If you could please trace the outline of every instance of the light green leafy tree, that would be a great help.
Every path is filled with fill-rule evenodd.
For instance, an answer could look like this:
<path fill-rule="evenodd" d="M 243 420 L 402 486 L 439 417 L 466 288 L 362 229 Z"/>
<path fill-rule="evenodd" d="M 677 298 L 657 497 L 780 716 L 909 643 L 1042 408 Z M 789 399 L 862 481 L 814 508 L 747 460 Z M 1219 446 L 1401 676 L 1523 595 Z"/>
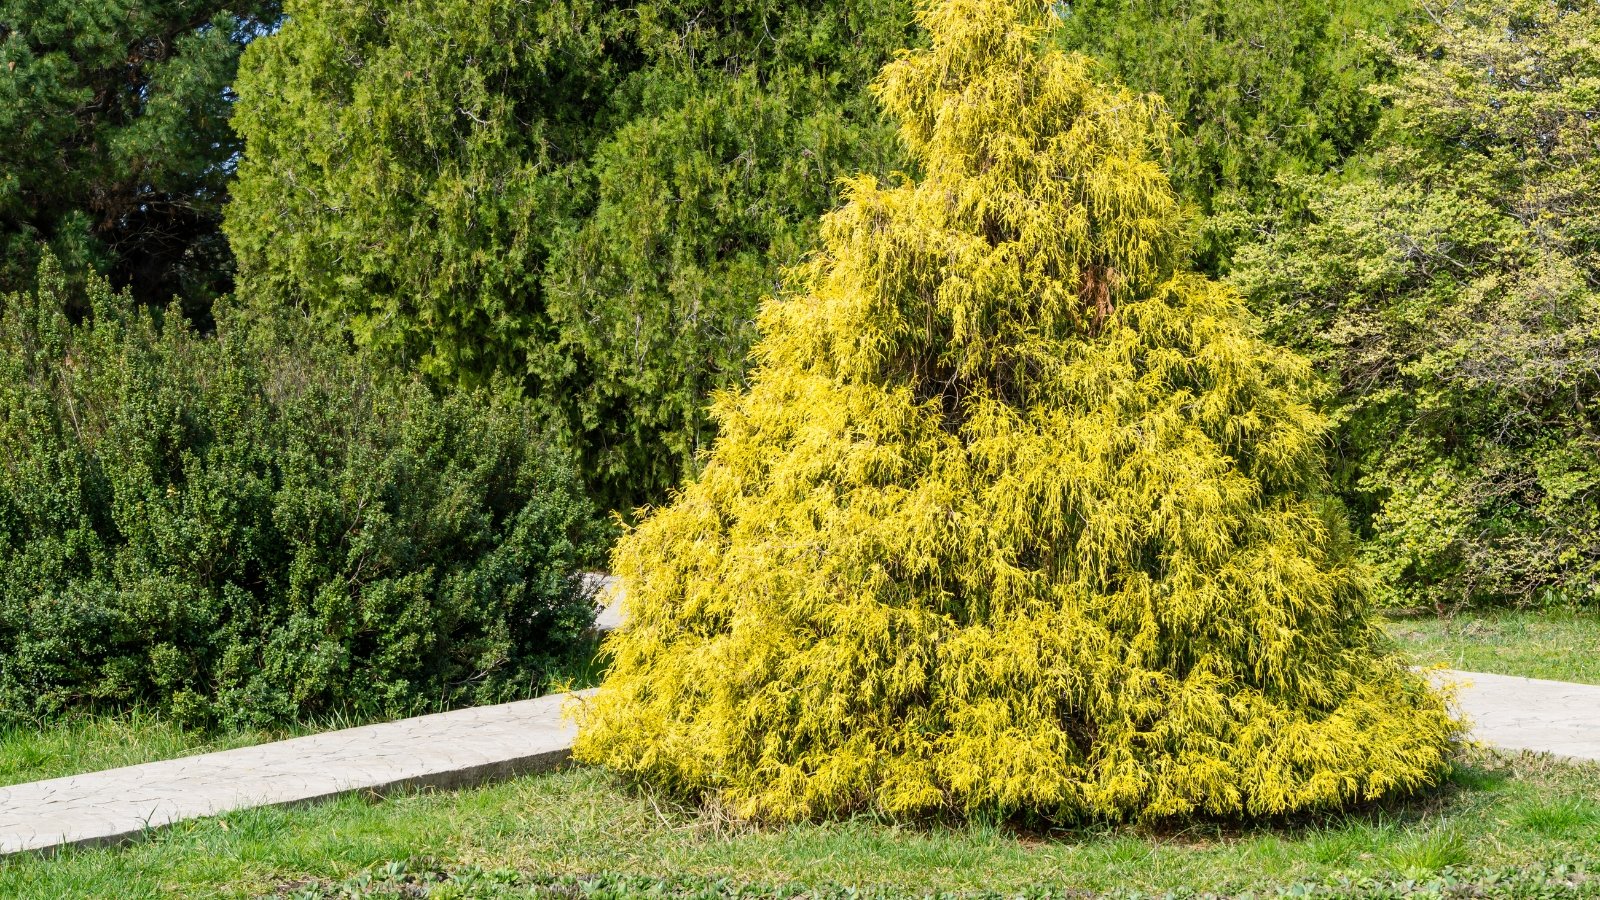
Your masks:
<path fill-rule="evenodd" d="M 1304 348 L 1336 377 L 1342 486 L 1369 536 L 1369 554 L 1380 565 L 1391 603 L 1408 605 L 1594 598 L 1600 573 L 1600 419 L 1593 397 L 1600 382 L 1600 122 L 1594 114 L 1600 91 L 1600 12 L 1593 5 L 1523 0 L 1509 4 L 1469 2 L 1452 5 L 1389 54 L 1400 75 L 1376 94 L 1390 104 L 1372 152 L 1341 175 L 1293 180 L 1260 243 L 1242 252 L 1236 279 L 1282 339 Z"/>
<path fill-rule="evenodd" d="M 584 99 L 605 85 L 602 26 L 585 0 L 534 7 L 508 0 L 387 3 L 376 0 L 306 0 L 288 3 L 283 30 L 251 47 L 240 72 L 236 127 L 248 142 L 226 223 L 247 293 L 306 303 L 385 359 L 468 385 L 525 365 L 526 348 L 549 328 L 539 283 L 550 242 L 576 198 L 574 170 L 597 129 L 598 100 Z"/>

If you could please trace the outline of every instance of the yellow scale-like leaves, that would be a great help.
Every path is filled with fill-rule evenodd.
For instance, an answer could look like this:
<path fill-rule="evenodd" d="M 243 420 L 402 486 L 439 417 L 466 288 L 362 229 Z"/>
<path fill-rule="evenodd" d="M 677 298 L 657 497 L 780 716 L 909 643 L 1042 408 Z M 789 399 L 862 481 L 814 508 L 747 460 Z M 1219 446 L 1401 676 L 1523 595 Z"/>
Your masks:
<path fill-rule="evenodd" d="M 627 626 L 607 641 L 613 667 L 599 695 L 583 710 L 576 755 L 768 821 L 876 811 L 898 817 L 978 813 L 1068 820 L 1274 814 L 1332 807 L 1423 788 L 1441 776 L 1457 726 L 1440 699 L 1384 647 L 1337 511 L 1323 500 L 1323 422 L 1311 407 L 1307 363 L 1256 338 L 1231 290 L 1181 270 L 1182 217 L 1160 164 L 1169 125 L 1156 101 L 1098 83 L 1090 61 L 1042 48 L 1048 9 L 1027 0 L 948 0 L 922 12 L 932 47 L 900 55 L 875 86 L 923 173 L 893 186 L 860 177 L 823 225 L 823 250 L 796 275 L 797 288 L 765 306 L 751 387 L 716 401 L 721 431 L 702 476 L 623 539 L 614 560 L 627 589 Z"/>

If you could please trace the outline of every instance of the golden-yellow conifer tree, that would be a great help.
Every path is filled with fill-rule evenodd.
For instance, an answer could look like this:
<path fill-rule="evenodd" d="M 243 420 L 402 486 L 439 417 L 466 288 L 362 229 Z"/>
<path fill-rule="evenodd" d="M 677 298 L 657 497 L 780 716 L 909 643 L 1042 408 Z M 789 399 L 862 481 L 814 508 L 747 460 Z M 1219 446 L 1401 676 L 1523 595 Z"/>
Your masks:
<path fill-rule="evenodd" d="M 1440 699 L 1384 647 L 1320 467 L 1324 423 L 1311 407 L 1307 363 L 1256 338 L 1231 290 L 1180 269 L 1182 220 L 1160 160 L 1168 125 L 1156 101 L 1098 83 L 1092 62 L 1043 47 L 1049 9 L 1038 0 L 947 0 L 922 11 L 932 47 L 900 55 L 874 87 L 922 172 L 894 186 L 858 178 L 823 226 L 823 247 L 785 296 L 765 305 L 750 388 L 717 400 L 721 433 L 702 476 L 623 539 L 614 561 L 626 585 L 628 625 L 608 640 L 612 671 L 584 714 L 576 755 L 690 795 L 714 796 L 745 817 L 785 820 L 872 810 L 898 817 L 946 814 L 1029 815 L 1057 821 L 1280 813 L 1327 808 L 1423 788 L 1440 777 L 1457 727 Z"/>

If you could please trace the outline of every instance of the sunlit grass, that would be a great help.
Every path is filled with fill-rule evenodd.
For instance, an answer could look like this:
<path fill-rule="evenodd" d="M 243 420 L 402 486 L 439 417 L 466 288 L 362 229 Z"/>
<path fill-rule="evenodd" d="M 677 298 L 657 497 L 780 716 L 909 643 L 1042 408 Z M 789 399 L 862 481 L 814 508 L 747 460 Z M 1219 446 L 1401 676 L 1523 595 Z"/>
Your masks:
<path fill-rule="evenodd" d="M 0 863 L 0 897 L 249 897 L 319 881 L 336 881 L 392 860 L 427 860 L 429 865 L 516 869 L 544 875 L 614 873 L 660 877 L 701 876 L 767 884 L 844 884 L 918 891 L 1016 890 L 1052 885 L 1090 892 L 1115 890 L 1234 892 L 1335 877 L 1422 877 L 1466 867 L 1600 865 L 1600 829 L 1591 825 L 1600 799 L 1600 767 L 1562 764 L 1538 757 L 1480 755 L 1462 762 L 1446 787 L 1411 801 L 1325 818 L 1274 824 L 1192 823 L 1179 828 L 1091 827 L 1042 833 L 989 825 L 911 827 L 867 820 L 764 829 L 743 826 L 625 788 L 601 771 L 577 769 L 453 793 L 345 798 L 308 808 L 253 810 L 182 824 L 125 849 L 73 851 L 53 859 L 26 857 Z"/>
<path fill-rule="evenodd" d="M 1420 665 L 1444 664 L 1455 669 L 1547 679 L 1600 684 L 1600 610 L 1560 608 L 1525 611 L 1488 611 L 1441 618 L 1432 617 L 1397 619 L 1388 623 L 1388 630 L 1405 651 Z"/>

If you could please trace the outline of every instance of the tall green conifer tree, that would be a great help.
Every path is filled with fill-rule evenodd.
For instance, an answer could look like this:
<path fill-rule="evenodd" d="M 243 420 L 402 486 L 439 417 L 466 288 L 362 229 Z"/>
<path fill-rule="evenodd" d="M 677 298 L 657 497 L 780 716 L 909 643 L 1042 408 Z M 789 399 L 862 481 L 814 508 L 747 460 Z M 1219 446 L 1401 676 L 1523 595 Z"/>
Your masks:
<path fill-rule="evenodd" d="M 922 12 L 932 48 L 904 54 L 884 70 L 875 88 L 923 175 L 889 186 L 864 176 L 848 184 L 846 205 L 824 219 L 821 251 L 797 275 L 794 292 L 765 306 L 750 389 L 718 400 L 719 435 L 702 476 L 629 534 L 615 552 L 631 622 L 611 639 L 612 673 L 585 713 L 576 754 L 690 795 L 713 796 L 743 815 L 781 820 L 873 810 L 894 816 L 979 812 L 1060 820 L 1283 813 L 1419 790 L 1440 776 L 1456 726 L 1439 698 L 1384 649 L 1335 509 L 1323 501 L 1322 421 L 1310 407 L 1307 363 L 1252 336 L 1234 292 L 1180 269 L 1181 216 L 1161 165 L 1169 125 L 1155 100 L 1100 86 L 1087 59 L 1041 49 L 1050 15 L 1038 0 L 947 0 Z"/>
<path fill-rule="evenodd" d="M 233 288 L 233 258 L 219 228 L 234 160 L 242 145 L 231 130 L 232 84 L 242 48 L 279 21 L 279 0 L 0 0 L 0 293 L 31 290 L 42 256 L 47 249 L 75 282 L 98 270 L 142 302 L 163 306 L 177 297 L 192 316 L 204 318 L 214 297 Z"/>
<path fill-rule="evenodd" d="M 248 143 L 226 220 L 245 292 L 303 306 L 395 365 L 422 370 L 444 385 L 507 380 L 524 389 L 578 457 L 592 495 L 607 508 L 626 511 L 659 499 L 689 471 L 713 432 L 704 410 L 708 394 L 742 379 L 760 297 L 813 245 L 819 214 L 835 205 L 839 180 L 852 172 L 899 169 L 893 134 L 860 87 L 911 34 L 909 0 L 648 0 L 625 4 L 588 0 L 286 0 L 284 28 L 257 43 L 241 62 L 237 127 Z"/>

